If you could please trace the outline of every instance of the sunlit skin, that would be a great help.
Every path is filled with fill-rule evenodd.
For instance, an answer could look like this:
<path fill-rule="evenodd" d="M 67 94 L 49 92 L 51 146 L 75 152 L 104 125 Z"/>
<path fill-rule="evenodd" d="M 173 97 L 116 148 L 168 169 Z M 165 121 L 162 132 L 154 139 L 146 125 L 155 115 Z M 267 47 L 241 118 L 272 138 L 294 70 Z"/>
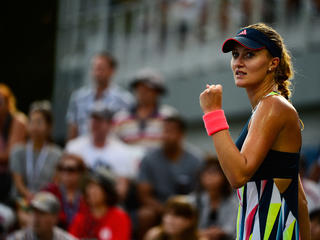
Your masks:
<path fill-rule="evenodd" d="M 231 67 L 234 77 L 236 86 L 245 88 L 248 87 L 254 87 L 258 84 L 261 84 L 262 81 L 270 84 L 270 80 L 273 79 L 271 75 L 268 80 L 264 78 L 266 78 L 266 74 L 269 68 L 272 63 L 272 58 L 269 53 L 266 49 L 256 50 L 251 50 L 244 47 L 238 44 L 234 48 L 232 52 Z"/>
<path fill-rule="evenodd" d="M 274 71 L 279 63 L 279 58 L 275 58 L 271 56 L 269 52 L 265 49 L 257 50 L 251 50 L 246 48 L 239 44 L 236 44 L 232 52 L 231 64 L 231 68 L 233 73 L 235 84 L 238 87 L 245 88 L 247 92 L 253 108 L 255 107 L 260 100 L 259 96 L 264 93 L 268 93 L 272 91 L 277 89 L 274 80 Z"/>
<path fill-rule="evenodd" d="M 192 222 L 190 219 L 184 217 L 178 216 L 174 214 L 169 212 L 170 213 L 165 213 L 163 217 L 162 224 L 164 232 L 171 236 L 172 237 L 181 235 L 184 231 L 185 231 L 191 226 Z"/>

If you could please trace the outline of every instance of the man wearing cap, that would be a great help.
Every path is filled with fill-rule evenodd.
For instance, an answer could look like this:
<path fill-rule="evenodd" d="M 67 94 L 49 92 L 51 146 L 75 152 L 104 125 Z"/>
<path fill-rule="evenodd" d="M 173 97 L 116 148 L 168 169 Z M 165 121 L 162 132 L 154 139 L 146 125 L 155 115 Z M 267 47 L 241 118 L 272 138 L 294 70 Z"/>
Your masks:
<path fill-rule="evenodd" d="M 31 227 L 17 231 L 13 233 L 6 238 L 9 240 L 18 240 L 22 239 L 33 240 L 73 240 L 77 239 L 61 229 L 55 226 L 58 221 L 58 217 L 60 206 L 58 199 L 52 194 L 47 192 L 38 192 L 34 197 L 31 202 L 32 211 L 32 223 Z"/>
<path fill-rule="evenodd" d="M 68 140 L 85 134 L 88 132 L 88 121 L 90 114 L 90 109 L 95 102 L 100 101 L 104 102 L 111 110 L 116 111 L 126 108 L 133 104 L 133 98 L 129 93 L 121 89 L 116 84 L 111 84 L 111 80 L 117 67 L 117 63 L 113 56 L 106 52 L 102 52 L 95 55 L 92 62 L 92 69 L 93 87 L 84 87 L 74 92 L 71 96 L 67 112 L 68 134 Z"/>
<path fill-rule="evenodd" d="M 114 120 L 114 131 L 117 136 L 125 142 L 131 145 L 142 147 L 144 150 L 150 148 L 159 147 L 161 142 L 162 137 L 163 119 L 169 116 L 176 114 L 176 110 L 168 105 L 160 105 L 159 98 L 166 93 L 166 89 L 164 85 L 164 79 L 159 73 L 154 70 L 149 68 L 146 68 L 139 71 L 134 77 L 130 85 L 131 90 L 134 92 L 137 104 L 127 111 L 124 110 L 115 115 Z"/>
<path fill-rule="evenodd" d="M 75 154 L 83 158 L 87 167 L 92 170 L 102 166 L 109 168 L 114 173 L 118 176 L 119 189 L 119 193 L 123 198 L 126 194 L 128 180 L 135 177 L 137 171 L 138 165 L 136 154 L 131 148 L 109 134 L 112 123 L 111 123 L 113 114 L 106 106 L 103 102 L 99 102 L 94 105 L 90 115 L 90 130 L 89 134 L 77 138 L 69 142 L 66 147 L 66 151 L 70 153 Z"/>

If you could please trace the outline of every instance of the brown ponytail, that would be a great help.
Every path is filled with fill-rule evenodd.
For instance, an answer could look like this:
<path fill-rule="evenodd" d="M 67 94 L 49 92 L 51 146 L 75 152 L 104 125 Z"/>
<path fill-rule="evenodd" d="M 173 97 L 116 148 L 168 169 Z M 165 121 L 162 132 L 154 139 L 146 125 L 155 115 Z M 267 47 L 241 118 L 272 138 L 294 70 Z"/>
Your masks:
<path fill-rule="evenodd" d="M 290 90 L 291 82 L 292 77 L 293 79 L 294 73 L 293 66 L 292 64 L 291 57 L 285 45 L 281 36 L 272 28 L 263 23 L 259 23 L 248 26 L 248 28 L 253 28 L 265 34 L 272 41 L 282 50 L 282 56 L 280 60 L 279 64 L 275 71 L 274 79 L 276 84 L 277 84 L 278 90 L 281 94 L 281 95 L 287 99 L 289 99 L 291 95 L 291 88 Z"/>

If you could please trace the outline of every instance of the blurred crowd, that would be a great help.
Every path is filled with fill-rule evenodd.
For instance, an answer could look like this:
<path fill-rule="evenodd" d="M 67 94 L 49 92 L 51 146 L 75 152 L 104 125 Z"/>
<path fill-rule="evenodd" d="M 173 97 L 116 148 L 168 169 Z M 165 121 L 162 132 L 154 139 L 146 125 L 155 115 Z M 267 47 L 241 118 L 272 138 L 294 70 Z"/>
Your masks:
<path fill-rule="evenodd" d="M 236 220 L 238 207 L 237 194 L 230 186 L 215 156 L 202 154 L 197 148 L 186 143 L 184 139 L 187 129 L 185 121 L 173 107 L 161 103 L 161 97 L 168 93 L 163 76 L 154 69 L 146 68 L 133 74 L 128 91 L 116 85 L 111 79 L 118 68 L 116 58 L 105 51 L 95 55 L 92 60 L 92 83 L 73 92 L 69 100 L 66 119 L 68 127 L 67 138 L 64 147 L 55 144 L 51 134 L 54 121 L 49 101 L 39 101 L 32 103 L 27 117 L 17 110 L 14 93 L 5 85 L 0 83 L 0 239 L 52 239 L 149 240 L 172 239 L 180 240 L 193 239 L 213 240 L 234 239 L 236 234 Z M 308 201 L 312 225 L 313 239 L 320 239 L 320 157 L 309 170 L 302 163 L 301 173 Z"/>
<path fill-rule="evenodd" d="M 168 42 L 175 42 L 179 50 L 183 50 L 188 46 L 188 42 L 195 41 L 201 44 L 213 35 L 217 38 L 216 33 L 210 32 L 213 24 L 217 26 L 216 31 L 220 34 L 228 34 L 235 22 L 239 26 L 246 26 L 258 19 L 265 23 L 272 24 L 283 20 L 284 25 L 289 28 L 298 23 L 297 19 L 300 19 L 306 8 L 310 8 L 310 15 L 313 20 L 320 18 L 320 0 L 284 0 L 280 1 L 274 0 L 262 0 L 258 1 L 250 0 L 172 0 L 156 0 L 152 1 L 140 0 L 114 0 L 110 2 L 111 7 L 132 6 L 138 5 L 143 7 L 137 12 L 141 13 L 140 21 L 139 33 L 146 36 L 157 28 L 157 46 L 162 54 L 167 48 Z M 128 10 L 125 14 L 125 25 L 124 30 L 128 39 L 136 27 L 135 19 L 135 6 L 132 11 Z M 109 41 L 112 41 L 112 35 L 117 34 L 114 30 L 117 26 L 116 20 L 110 19 L 110 23 Z M 278 11 L 279 5 L 284 11 Z M 153 11 L 153 7 L 157 8 L 157 11 Z M 111 47 L 115 43 L 109 43 Z M 174 39 L 171 38 L 174 34 Z"/>

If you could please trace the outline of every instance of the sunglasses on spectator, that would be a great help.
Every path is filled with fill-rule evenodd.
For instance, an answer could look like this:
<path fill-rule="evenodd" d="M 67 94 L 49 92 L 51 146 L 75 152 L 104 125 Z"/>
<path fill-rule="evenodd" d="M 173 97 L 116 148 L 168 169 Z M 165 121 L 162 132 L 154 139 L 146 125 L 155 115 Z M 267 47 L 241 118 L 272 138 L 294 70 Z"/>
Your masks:
<path fill-rule="evenodd" d="M 71 173 L 78 172 L 80 169 L 77 167 L 63 166 L 58 166 L 58 171 Z"/>

